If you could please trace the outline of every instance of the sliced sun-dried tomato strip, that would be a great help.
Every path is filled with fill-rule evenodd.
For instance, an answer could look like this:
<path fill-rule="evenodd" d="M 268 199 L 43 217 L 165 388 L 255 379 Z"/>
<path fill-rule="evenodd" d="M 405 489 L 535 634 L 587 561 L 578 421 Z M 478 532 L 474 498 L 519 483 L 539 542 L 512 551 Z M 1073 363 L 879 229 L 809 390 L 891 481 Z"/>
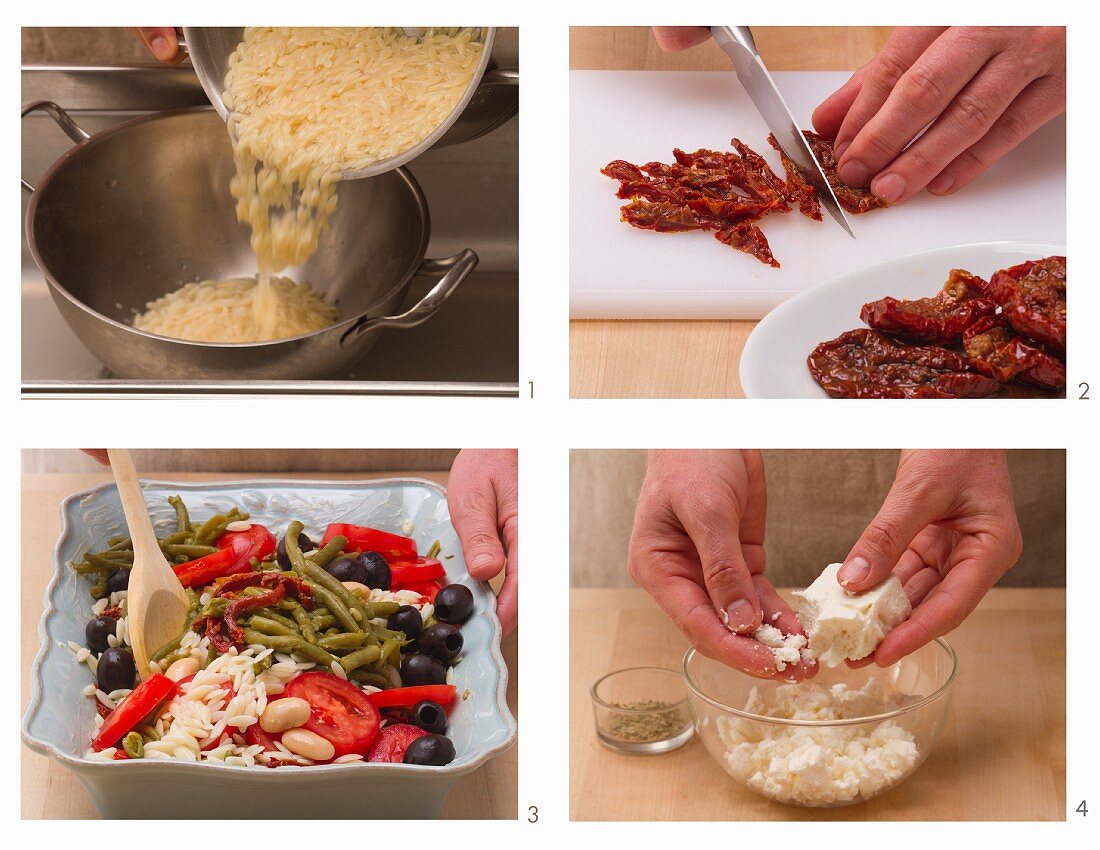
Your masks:
<path fill-rule="evenodd" d="M 774 268 L 780 267 L 779 262 L 775 260 L 766 237 L 759 227 L 750 222 L 742 222 L 732 227 L 718 231 L 715 235 L 718 240 L 737 250 L 742 251 L 756 257 Z"/>
<path fill-rule="evenodd" d="M 869 189 L 852 187 L 842 182 L 837 173 L 837 162 L 832 141 L 824 138 L 813 132 L 804 129 L 803 133 L 811 149 L 821 166 L 827 180 L 841 206 L 848 212 L 856 215 L 886 206 L 884 202 L 871 193 Z"/>
<path fill-rule="evenodd" d="M 1065 386 L 1066 380 L 1065 365 L 1060 360 L 1028 342 L 1012 331 L 1002 317 L 992 316 L 980 319 L 968 328 L 964 336 L 964 347 L 970 361 L 977 370 L 1004 383 L 1017 379 L 1026 383 L 1049 389 L 1059 389 Z"/>
<path fill-rule="evenodd" d="M 816 191 L 812 185 L 806 181 L 802 173 L 786 154 L 773 134 L 769 134 L 768 139 L 769 144 L 779 153 L 786 174 L 785 193 L 788 201 L 797 205 L 802 214 L 816 221 L 821 221 L 822 217 L 819 200 Z"/>
<path fill-rule="evenodd" d="M 966 356 L 936 345 L 912 345 L 899 342 L 882 333 L 869 329 L 856 329 L 817 346 L 807 359 L 810 372 L 828 395 L 838 398 L 948 398 L 988 396 L 1000 388 L 999 381 L 972 371 Z"/>
<path fill-rule="evenodd" d="M 964 270 L 952 269 L 942 290 L 934 297 L 911 300 L 900 300 L 888 297 L 863 305 L 859 317 L 873 329 L 900 334 L 917 341 L 947 344 L 960 342 L 966 329 L 978 319 L 993 315 L 997 309 L 996 302 L 980 296 L 986 282 Z"/>
<path fill-rule="evenodd" d="M 1000 305 L 1007 322 L 1021 335 L 1048 346 L 1062 355 L 1066 349 L 1066 257 L 1052 256 L 1027 262 L 997 272 L 992 276 L 988 288 L 989 296 Z"/>

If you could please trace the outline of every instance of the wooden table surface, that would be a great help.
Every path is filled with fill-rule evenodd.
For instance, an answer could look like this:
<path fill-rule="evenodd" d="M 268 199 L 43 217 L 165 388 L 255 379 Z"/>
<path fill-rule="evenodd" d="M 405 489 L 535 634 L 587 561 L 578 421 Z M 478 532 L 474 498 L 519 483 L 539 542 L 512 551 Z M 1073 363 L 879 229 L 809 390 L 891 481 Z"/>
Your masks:
<path fill-rule="evenodd" d="M 44 592 L 52 570 L 52 554 L 60 533 L 59 503 L 68 495 L 110 481 L 108 474 L 29 474 L 22 477 L 21 585 L 21 715 L 29 700 L 29 670 L 38 646 L 37 624 L 42 612 Z M 517 817 L 518 766 L 517 747 L 513 748 L 457 782 L 444 804 L 440 817 L 454 819 L 513 819 Z M 78 779 L 51 759 L 21 747 L 22 818 L 78 819 L 99 817 Z M 230 472 L 213 474 L 141 472 L 143 477 L 161 480 L 188 481 L 231 480 L 235 478 L 310 478 L 328 480 L 360 480 L 387 476 L 339 473 L 266 475 L 254 473 L 240 475 Z M 510 672 L 507 695 L 508 706 L 517 718 L 517 632 L 513 632 L 502 644 L 503 655 Z M 394 476 L 426 478 L 446 485 L 446 472 L 394 472 Z"/>
<path fill-rule="evenodd" d="M 592 683 L 606 672 L 630 666 L 653 665 L 678 669 L 688 642 L 642 590 L 575 589 L 571 591 L 570 771 L 572 820 L 1065 820 L 1065 589 L 993 589 L 970 617 L 947 638 L 960 657 L 952 707 L 938 744 L 921 767 L 899 787 L 865 804 L 836 809 L 805 809 L 773 803 L 739 785 L 722 770 L 697 738 L 673 753 L 657 756 L 626 756 L 603 747 L 596 737 L 589 693 Z"/>
<path fill-rule="evenodd" d="M 755 321 L 690 321 L 594 320 L 570 322 L 570 391 L 572 397 L 657 398 L 744 397 L 738 376 L 739 357 Z M 570 36 L 570 68 L 576 70 L 730 70 L 729 59 L 712 42 L 680 53 L 663 53 L 656 45 L 648 27 L 573 27 Z M 854 70 L 871 59 L 884 43 L 891 27 L 752 27 L 763 60 L 771 70 Z"/>

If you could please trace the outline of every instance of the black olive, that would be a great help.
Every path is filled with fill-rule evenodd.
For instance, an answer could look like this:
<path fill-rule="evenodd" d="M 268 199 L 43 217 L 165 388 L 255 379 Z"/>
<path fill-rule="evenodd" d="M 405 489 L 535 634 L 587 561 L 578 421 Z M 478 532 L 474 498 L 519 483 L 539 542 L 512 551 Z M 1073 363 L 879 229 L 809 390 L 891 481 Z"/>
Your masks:
<path fill-rule="evenodd" d="M 401 665 L 401 678 L 404 686 L 437 685 L 446 683 L 447 670 L 439 661 L 424 654 L 416 653 L 405 656 Z"/>
<path fill-rule="evenodd" d="M 128 586 L 131 570 L 130 568 L 125 568 L 114 571 L 107 580 L 106 587 L 108 594 L 128 590 Z"/>
<path fill-rule="evenodd" d="M 388 562 L 380 553 L 372 551 L 360 553 L 359 559 L 366 569 L 366 579 L 361 582 L 373 589 L 389 590 L 391 583 L 391 572 Z"/>
<path fill-rule="evenodd" d="M 453 744 L 448 738 L 434 734 L 421 737 L 413 741 L 406 750 L 403 761 L 407 764 L 414 764 L 440 766 L 448 764 L 455 758 L 456 752 Z"/>
<path fill-rule="evenodd" d="M 442 734 L 446 731 L 447 717 L 444 708 L 438 703 L 433 701 L 425 700 L 414 705 L 411 711 L 410 719 L 413 724 L 431 733 Z"/>
<path fill-rule="evenodd" d="M 97 616 L 88 622 L 85 629 L 86 642 L 89 649 L 96 653 L 101 653 L 109 648 L 108 636 L 116 633 L 116 626 L 117 622 L 115 618 L 104 616 Z"/>
<path fill-rule="evenodd" d="M 277 560 L 280 566 L 285 570 L 289 570 L 292 568 L 285 546 L 285 537 L 279 540 L 276 548 Z M 299 548 L 304 553 L 313 551 L 315 547 L 313 543 L 306 534 L 300 533 L 298 538 Z"/>
<path fill-rule="evenodd" d="M 439 590 L 434 601 L 436 619 L 444 622 L 454 624 L 462 624 L 470 617 L 473 611 L 473 595 L 467 587 L 457 584 L 452 584 L 444 587 Z"/>
<path fill-rule="evenodd" d="M 342 582 L 356 582 L 365 585 L 366 569 L 357 557 L 346 556 L 335 559 L 325 568 L 333 577 Z"/>
<path fill-rule="evenodd" d="M 419 648 L 421 652 L 431 656 L 443 662 L 449 661 L 455 657 L 461 652 L 463 645 L 463 637 L 460 631 L 454 626 L 447 623 L 437 623 L 424 629 L 419 639 Z"/>
<path fill-rule="evenodd" d="M 407 640 L 414 641 L 419 638 L 423 627 L 423 620 L 420 613 L 415 607 L 408 605 L 403 605 L 387 618 L 387 629 L 403 632 Z"/>
<path fill-rule="evenodd" d="M 103 652 L 97 664 L 97 683 L 100 689 L 107 693 L 121 689 L 130 689 L 134 687 L 136 672 L 136 667 L 133 656 L 128 650 L 118 647 L 110 647 Z"/>

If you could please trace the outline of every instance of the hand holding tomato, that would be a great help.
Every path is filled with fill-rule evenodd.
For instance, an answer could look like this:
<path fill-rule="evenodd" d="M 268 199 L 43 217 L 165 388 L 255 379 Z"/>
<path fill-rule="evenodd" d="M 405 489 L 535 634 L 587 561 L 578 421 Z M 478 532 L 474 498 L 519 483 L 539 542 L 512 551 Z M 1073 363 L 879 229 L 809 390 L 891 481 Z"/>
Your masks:
<path fill-rule="evenodd" d="M 452 465 L 448 485 L 448 502 L 451 518 L 459 538 L 470 575 L 477 580 L 487 581 L 505 570 L 505 578 L 497 599 L 497 613 L 506 635 L 516 626 L 518 617 L 518 454 L 516 450 L 467 450 L 459 452 Z"/>

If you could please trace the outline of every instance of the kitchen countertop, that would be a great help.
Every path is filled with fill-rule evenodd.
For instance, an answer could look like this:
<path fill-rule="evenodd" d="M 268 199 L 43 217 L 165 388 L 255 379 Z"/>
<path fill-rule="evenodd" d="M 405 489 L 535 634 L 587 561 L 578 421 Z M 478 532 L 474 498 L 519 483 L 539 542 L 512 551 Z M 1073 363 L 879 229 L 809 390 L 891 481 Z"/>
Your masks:
<path fill-rule="evenodd" d="M 52 554 L 60 533 L 59 505 L 70 494 L 110 481 L 109 474 L 54 474 L 22 475 L 22 500 L 21 561 L 23 565 L 21 587 L 21 716 L 29 699 L 29 670 L 39 644 L 37 629 L 46 586 L 52 570 Z M 21 817 L 31 819 L 82 819 L 99 817 L 78 779 L 51 759 L 21 747 Z M 440 819 L 514 819 L 517 815 L 518 747 L 514 747 L 470 775 L 460 779 L 444 803 Z M 384 475 L 325 473 L 306 473 L 273 475 L 221 473 L 210 474 L 142 472 L 142 478 L 184 481 L 211 481 L 276 477 L 333 480 L 360 480 L 383 477 L 421 477 L 446 485 L 447 472 L 392 473 Z M 517 717 L 517 635 L 514 631 L 503 643 L 502 652 L 510 673 L 506 700 L 513 715 Z"/>
<path fill-rule="evenodd" d="M 570 723 L 570 815 L 572 820 L 966 820 L 1062 820 L 1066 817 L 1065 656 L 1065 589 L 994 588 L 961 626 L 946 637 L 960 658 L 960 671 L 946 724 L 936 748 L 914 775 L 890 792 L 865 804 L 835 809 L 803 809 L 770 802 L 736 783 L 720 768 L 697 738 L 673 753 L 649 757 L 623 755 L 604 748 L 596 737 L 589 693 L 592 682 L 605 673 L 628 666 L 653 665 L 678 668 L 688 642 L 648 596 L 640 589 L 575 589 L 571 591 Z"/>
<path fill-rule="evenodd" d="M 741 351 L 756 321 L 605 321 L 570 322 L 570 397 L 649 398 L 743 397 L 738 372 Z M 570 69 L 600 70 L 729 70 L 729 59 L 711 43 L 675 54 L 661 53 L 647 27 L 573 27 L 570 39 Z M 885 41 L 890 27 L 754 27 L 753 31 L 762 56 L 771 70 L 853 70 L 869 60 Z"/>

